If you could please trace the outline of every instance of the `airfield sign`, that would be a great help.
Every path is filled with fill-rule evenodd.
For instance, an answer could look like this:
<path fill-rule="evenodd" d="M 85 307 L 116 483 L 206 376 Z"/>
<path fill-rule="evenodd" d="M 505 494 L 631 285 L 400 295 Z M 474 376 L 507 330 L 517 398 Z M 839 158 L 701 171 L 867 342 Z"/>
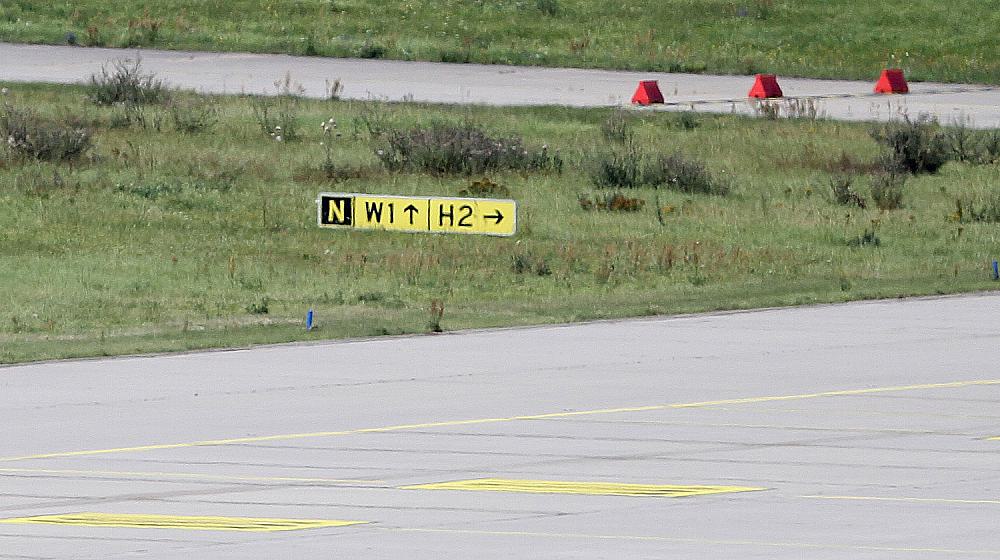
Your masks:
<path fill-rule="evenodd" d="M 403 232 L 476 234 L 498 236 L 512 236 L 516 231 L 516 202 L 512 200 L 475 198 L 429 197 L 418 197 L 348 193 L 320 193 L 317 202 L 319 227 Z"/>

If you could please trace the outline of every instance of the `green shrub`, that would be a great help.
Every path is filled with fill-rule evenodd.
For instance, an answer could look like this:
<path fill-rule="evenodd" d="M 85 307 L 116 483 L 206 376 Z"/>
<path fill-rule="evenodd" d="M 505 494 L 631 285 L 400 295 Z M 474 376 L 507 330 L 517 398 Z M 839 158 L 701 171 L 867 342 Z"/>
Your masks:
<path fill-rule="evenodd" d="M 6 139 L 6 149 L 13 154 L 34 159 L 54 162 L 75 160 L 86 154 L 92 147 L 92 131 L 80 121 L 70 118 L 59 120 L 42 118 L 29 109 L 20 109 L 6 104 L 0 116 L 0 136 Z"/>
<path fill-rule="evenodd" d="M 391 131 L 384 136 L 385 143 L 376 151 L 376 155 L 387 169 L 424 171 L 436 174 L 480 174 L 491 171 L 502 170 L 538 171 L 551 170 L 561 173 L 563 162 L 558 153 L 550 154 L 546 145 L 539 150 L 528 150 L 519 136 L 500 137 L 492 135 L 478 126 L 470 124 L 457 125 L 441 123 L 435 123 L 425 127 L 418 127 L 405 131 Z"/>
<path fill-rule="evenodd" d="M 472 52 L 468 49 L 445 49 L 439 52 L 439 60 L 445 63 L 462 64 L 466 64 L 470 62 L 472 58 Z"/>
<path fill-rule="evenodd" d="M 366 41 L 362 46 L 358 48 L 357 55 L 359 58 L 368 59 L 380 59 L 384 57 L 386 53 L 386 48 L 379 44 L 368 41 Z"/>
<path fill-rule="evenodd" d="M 891 166 L 912 173 L 934 173 L 950 159 L 953 153 L 944 134 L 938 130 L 937 121 L 928 115 L 921 115 L 916 119 L 912 120 L 906 115 L 902 121 L 887 123 L 871 130 L 870 135 L 879 143 L 890 149 L 886 167 Z"/>
<path fill-rule="evenodd" d="M 626 141 L 623 149 L 598 154 L 590 164 L 590 180 L 597 188 L 635 188 L 641 185 L 642 179 L 642 155 L 630 139 Z"/>
<path fill-rule="evenodd" d="M 678 152 L 668 155 L 662 155 L 647 165 L 643 174 L 643 183 L 655 187 L 663 187 L 681 192 L 693 194 L 707 194 L 724 196 L 729 193 L 730 187 L 728 183 L 710 174 L 702 162 L 689 158 Z"/>
<path fill-rule="evenodd" d="M 135 60 L 123 59 L 113 61 L 111 70 L 102 65 L 100 74 L 92 74 L 89 81 L 88 90 L 88 99 L 98 105 L 110 105 L 122 103 L 139 105 L 144 104 L 159 103 L 166 100 L 169 92 L 164 83 L 152 74 L 143 74 L 141 66 L 141 60 L 138 56 Z"/>
<path fill-rule="evenodd" d="M 986 164 L 994 164 L 1000 162 L 1000 130 L 996 129 L 979 132 L 979 148 L 977 154 L 977 163 Z"/>

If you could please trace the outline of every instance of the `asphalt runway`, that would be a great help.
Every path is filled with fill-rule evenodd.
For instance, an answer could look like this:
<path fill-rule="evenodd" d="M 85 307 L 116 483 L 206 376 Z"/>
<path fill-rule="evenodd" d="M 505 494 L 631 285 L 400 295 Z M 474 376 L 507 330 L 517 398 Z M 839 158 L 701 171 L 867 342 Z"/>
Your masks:
<path fill-rule="evenodd" d="M 530 105 L 557 105 L 591 107 L 627 105 L 640 80 L 657 79 L 667 103 L 648 110 L 664 110 L 756 114 L 755 104 L 746 97 L 754 79 L 746 76 L 722 76 L 416 62 L 306 57 L 280 55 L 112 49 L 8 44 L 0 43 L 0 81 L 73 83 L 82 82 L 114 59 L 142 57 L 143 66 L 176 87 L 217 94 L 275 94 L 276 84 L 288 76 L 294 84 L 301 85 L 306 96 L 325 97 L 330 83 L 341 81 L 344 99 L 375 99 L 397 101 L 525 106 Z M 808 112 L 811 108 L 825 118 L 860 121 L 898 119 L 905 115 L 915 117 L 923 113 L 937 117 L 943 125 L 961 121 L 972 127 L 989 128 L 1000 127 L 1000 87 L 963 84 L 910 83 L 910 95 L 875 95 L 872 91 L 877 74 L 869 81 L 848 81 L 778 78 L 787 99 L 776 102 L 783 114 Z"/>
<path fill-rule="evenodd" d="M 971 295 L 530 328 L 285 346 L 180 355 L 43 363 L 0 369 L 0 559 L 466 558 L 998 558 L 1000 545 L 1000 295 Z"/>

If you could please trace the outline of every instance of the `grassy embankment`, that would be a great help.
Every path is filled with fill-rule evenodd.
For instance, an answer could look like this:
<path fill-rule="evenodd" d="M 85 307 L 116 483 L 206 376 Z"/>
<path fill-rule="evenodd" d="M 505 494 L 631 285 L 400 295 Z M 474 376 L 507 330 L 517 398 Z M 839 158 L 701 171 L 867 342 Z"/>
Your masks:
<path fill-rule="evenodd" d="M 914 80 L 1000 83 L 1000 67 L 995 32 L 1000 26 L 1000 12 L 980 0 L 858 2 L 854 0 L 676 0 L 615 3 L 595 0 L 521 0 L 515 1 L 421 0 L 393 3 L 358 0 L 180 0 L 113 2 L 85 0 L 70 3 L 38 0 L 11 0 L 0 3 L 0 40 L 63 44 L 71 32 L 77 44 L 88 46 L 139 47 L 287 53 L 309 55 L 487 63 L 748 74 L 763 71 L 810 77 L 873 79 L 885 65 L 902 66 Z"/>
<path fill-rule="evenodd" d="M 93 147 L 78 156 L 54 161 L 37 160 L 6 146 L 0 155 L 0 362 L 430 331 L 438 323 L 445 330 L 784 305 L 992 289 L 988 265 L 1000 252 L 998 220 L 998 165 L 949 162 L 936 174 L 911 175 L 904 185 L 902 209 L 879 211 L 869 191 L 869 173 L 881 149 L 864 125 L 838 122 L 656 113 L 622 119 L 610 110 L 457 108 L 275 98 L 269 112 L 298 127 L 298 140 L 279 142 L 264 131 L 254 114 L 255 98 L 174 96 L 173 102 L 127 108 L 94 106 L 81 88 L 8 84 L 4 111 L 34 109 L 43 123 L 68 123 L 92 131 Z M 563 160 L 563 169 L 489 171 L 485 176 L 520 203 L 520 232 L 513 238 L 330 231 L 316 228 L 314 199 L 320 190 L 454 196 L 484 176 L 387 169 L 374 153 L 387 145 L 386 130 L 403 130 L 430 122 L 475 123 L 500 136 L 520 135 L 533 155 L 545 144 Z M 631 129 L 646 158 L 675 152 L 706 161 L 713 185 L 731 188 L 726 196 L 651 187 L 597 189 L 590 174 L 603 153 L 617 152 L 619 164 L 629 156 L 621 141 Z M 834 201 L 831 177 L 854 173 L 854 192 L 866 199 L 866 209 Z M 596 202 L 617 191 L 638 211 L 583 209 L 580 196 Z M 301 324 L 307 308 L 315 308 L 320 328 L 307 334 Z M 318 123 L 335 117 L 344 136 L 325 135 Z M 444 302 L 443 316 L 435 319 L 430 310 L 434 301 Z M 956 216 L 956 200 L 966 200 L 964 216 Z"/>

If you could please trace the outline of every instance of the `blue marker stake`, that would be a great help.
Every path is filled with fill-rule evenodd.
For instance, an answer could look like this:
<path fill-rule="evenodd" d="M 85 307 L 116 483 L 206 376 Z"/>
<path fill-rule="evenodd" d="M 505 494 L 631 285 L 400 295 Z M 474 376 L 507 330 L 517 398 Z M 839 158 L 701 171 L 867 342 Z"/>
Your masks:
<path fill-rule="evenodd" d="M 307 313 L 306 320 L 306 325 L 307 331 L 311 331 L 313 327 L 314 312 L 313 309 L 309 309 Z"/>
<path fill-rule="evenodd" d="M 992 264 L 993 272 L 993 278 L 996 282 L 996 280 L 1000 280 L 1000 267 L 998 267 L 998 262 L 997 260 L 993 260 Z"/>

